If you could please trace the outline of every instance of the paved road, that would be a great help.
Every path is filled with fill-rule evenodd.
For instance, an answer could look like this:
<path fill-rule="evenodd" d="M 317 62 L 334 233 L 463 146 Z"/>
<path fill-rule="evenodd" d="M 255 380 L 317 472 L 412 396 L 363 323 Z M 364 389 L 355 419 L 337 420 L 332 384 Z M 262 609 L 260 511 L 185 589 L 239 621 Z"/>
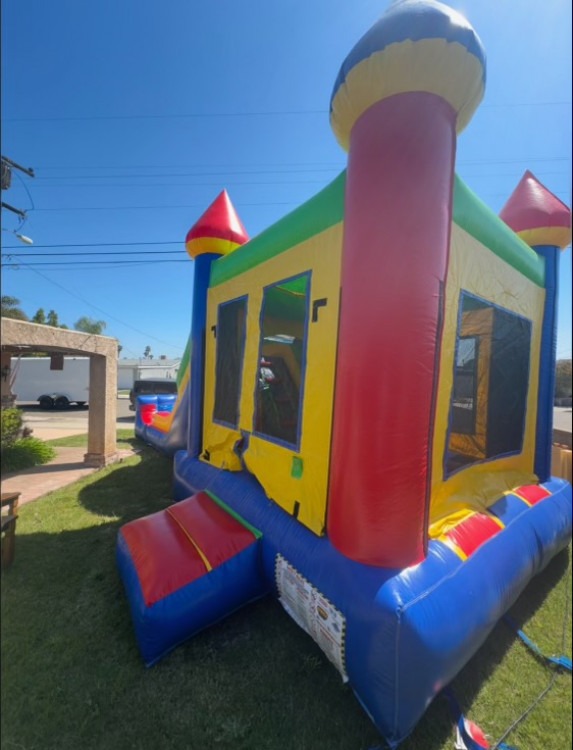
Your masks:
<path fill-rule="evenodd" d="M 88 407 L 79 407 L 73 406 L 66 410 L 58 411 L 43 411 L 36 405 L 23 407 L 24 423 L 33 429 L 36 436 L 45 439 L 51 439 L 62 434 L 81 434 L 87 432 L 88 416 Z M 129 410 L 129 400 L 125 397 L 119 397 L 117 403 L 117 428 L 132 429 L 134 422 L 134 412 Z M 554 407 L 554 428 L 572 433 L 572 407 Z M 58 432 L 58 435 L 53 435 L 52 432 Z"/>
<path fill-rule="evenodd" d="M 28 405 L 22 408 L 24 424 L 33 430 L 33 435 L 38 438 L 48 440 L 67 435 L 84 434 L 88 432 L 88 406 L 81 407 L 73 406 L 64 410 L 54 410 L 48 411 L 40 409 L 37 405 Z M 134 413 L 129 410 L 129 400 L 125 398 L 117 398 L 117 417 L 116 424 L 118 429 L 132 429 L 134 424 Z"/>
<path fill-rule="evenodd" d="M 554 407 L 554 428 L 571 433 L 572 431 L 572 407 Z"/>

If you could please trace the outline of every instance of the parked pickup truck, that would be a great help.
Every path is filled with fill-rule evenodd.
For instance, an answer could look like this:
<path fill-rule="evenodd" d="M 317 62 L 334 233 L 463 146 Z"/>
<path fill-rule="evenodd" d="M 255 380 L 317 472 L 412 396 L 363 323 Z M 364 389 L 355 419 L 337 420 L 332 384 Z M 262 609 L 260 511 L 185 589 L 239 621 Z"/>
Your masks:
<path fill-rule="evenodd" d="M 162 378 L 156 378 L 154 379 L 145 379 L 135 380 L 129 395 L 130 401 L 130 410 L 135 411 L 137 396 L 146 395 L 177 394 L 177 380 Z"/>

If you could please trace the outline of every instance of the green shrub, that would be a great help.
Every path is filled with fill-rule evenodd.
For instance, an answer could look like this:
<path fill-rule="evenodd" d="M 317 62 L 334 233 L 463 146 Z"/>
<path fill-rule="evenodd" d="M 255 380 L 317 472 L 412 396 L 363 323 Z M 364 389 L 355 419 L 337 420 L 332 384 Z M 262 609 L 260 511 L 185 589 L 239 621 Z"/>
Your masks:
<path fill-rule="evenodd" d="M 21 471 L 39 465 L 47 463 L 57 456 L 55 449 L 50 445 L 37 438 L 27 437 L 19 440 L 2 450 L 2 473 Z"/>
<path fill-rule="evenodd" d="M 558 360 L 556 364 L 556 376 L 555 397 L 570 397 L 572 392 L 572 360 Z"/>
<path fill-rule="evenodd" d="M 2 449 L 12 445 L 17 441 L 21 434 L 23 420 L 22 413 L 17 408 L 7 408 L 1 410 L 1 445 Z"/>

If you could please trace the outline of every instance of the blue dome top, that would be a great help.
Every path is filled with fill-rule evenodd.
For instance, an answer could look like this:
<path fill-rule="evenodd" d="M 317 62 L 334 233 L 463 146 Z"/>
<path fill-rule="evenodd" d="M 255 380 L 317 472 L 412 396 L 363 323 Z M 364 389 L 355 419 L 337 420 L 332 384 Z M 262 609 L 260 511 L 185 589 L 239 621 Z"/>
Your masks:
<path fill-rule="evenodd" d="M 350 70 L 357 64 L 374 53 L 385 49 L 388 45 L 408 40 L 415 41 L 426 39 L 442 39 L 448 42 L 458 42 L 481 61 L 484 73 L 483 80 L 485 84 L 485 52 L 481 41 L 471 25 L 460 13 L 445 5 L 434 0 L 397 0 L 360 40 L 351 51 L 342 65 L 335 83 L 331 101 Z"/>
<path fill-rule="evenodd" d="M 339 126 L 338 140 L 346 140 L 346 130 L 362 112 L 351 113 L 353 108 L 364 111 L 364 102 L 368 99 L 372 103 L 389 95 L 411 91 L 428 91 L 444 97 L 459 114 L 464 109 L 460 129 L 466 124 L 484 94 L 486 73 L 486 57 L 482 43 L 472 26 L 460 13 L 445 5 L 434 0 L 397 0 L 358 42 L 342 64 L 334 86 L 330 105 L 335 133 Z M 374 70 L 373 64 L 366 74 L 364 66 L 369 65 L 374 59 L 378 67 Z M 336 113 L 337 105 L 345 111 Z"/>

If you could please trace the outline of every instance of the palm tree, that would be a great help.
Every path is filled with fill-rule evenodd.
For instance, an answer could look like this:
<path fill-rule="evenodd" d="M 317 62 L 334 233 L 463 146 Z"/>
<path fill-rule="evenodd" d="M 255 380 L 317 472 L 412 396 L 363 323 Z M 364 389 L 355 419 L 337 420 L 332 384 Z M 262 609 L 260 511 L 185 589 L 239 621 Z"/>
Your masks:
<path fill-rule="evenodd" d="M 0 313 L 1 317 L 28 321 L 28 317 L 20 308 L 20 300 L 11 296 L 1 296 L 1 309 Z"/>
<path fill-rule="evenodd" d="M 101 335 L 106 326 L 106 322 L 101 320 L 97 321 L 83 315 L 74 325 L 74 330 L 97 335 Z"/>

